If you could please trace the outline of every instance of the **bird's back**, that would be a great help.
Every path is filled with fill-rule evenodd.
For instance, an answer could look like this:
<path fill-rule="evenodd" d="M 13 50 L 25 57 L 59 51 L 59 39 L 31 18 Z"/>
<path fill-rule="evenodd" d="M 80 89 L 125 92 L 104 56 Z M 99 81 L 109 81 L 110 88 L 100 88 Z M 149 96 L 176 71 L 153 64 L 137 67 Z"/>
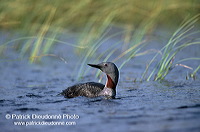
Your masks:
<path fill-rule="evenodd" d="M 104 85 L 100 83 L 92 82 L 88 82 L 86 83 L 82 83 L 74 85 L 62 91 L 61 95 L 65 96 L 67 98 L 71 98 L 81 96 L 91 97 L 95 97 L 99 95 L 99 93 L 103 90 L 105 85 Z"/>

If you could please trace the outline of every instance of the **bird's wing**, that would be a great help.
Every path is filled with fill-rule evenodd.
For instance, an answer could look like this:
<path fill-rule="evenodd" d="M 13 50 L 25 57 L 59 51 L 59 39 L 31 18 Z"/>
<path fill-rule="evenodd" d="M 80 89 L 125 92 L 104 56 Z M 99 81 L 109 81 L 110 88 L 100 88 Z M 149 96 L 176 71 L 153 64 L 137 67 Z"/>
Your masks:
<path fill-rule="evenodd" d="M 86 82 L 88 83 L 83 83 L 77 84 L 67 88 L 68 89 L 62 90 L 64 91 L 60 94 L 63 95 L 67 98 L 71 98 L 79 96 L 94 97 L 98 95 L 103 89 L 105 85 L 101 84 L 102 83 L 90 82 Z"/>

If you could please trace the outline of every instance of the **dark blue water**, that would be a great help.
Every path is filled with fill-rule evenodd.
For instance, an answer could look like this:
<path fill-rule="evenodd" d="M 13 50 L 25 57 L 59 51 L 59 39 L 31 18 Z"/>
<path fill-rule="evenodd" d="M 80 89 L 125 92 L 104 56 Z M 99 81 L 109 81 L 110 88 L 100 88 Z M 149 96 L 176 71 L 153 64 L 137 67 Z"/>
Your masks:
<path fill-rule="evenodd" d="M 197 74 L 197 78 L 195 81 L 191 79 L 185 80 L 186 75 L 189 70 L 182 67 L 174 69 L 167 77 L 165 81 L 159 82 L 152 81 L 148 82 L 144 81 L 140 83 L 140 77 L 145 68 L 145 63 L 150 56 L 137 57 L 126 64 L 120 71 L 120 79 L 117 88 L 117 94 L 116 99 L 107 100 L 100 97 L 96 98 L 92 98 L 80 97 L 69 99 L 56 95 L 66 88 L 78 82 L 97 81 L 99 80 L 95 76 L 96 69 L 89 68 L 88 71 L 81 80 L 77 81 L 75 79 L 74 73 L 78 73 L 78 70 L 74 72 L 75 66 L 80 66 L 77 60 L 79 58 L 72 55 L 66 56 L 68 64 L 65 64 L 58 59 L 49 57 L 43 58 L 40 64 L 28 64 L 26 59 L 16 60 L 19 54 L 9 49 L 9 55 L 0 61 L 0 112 L 0 127 L 2 132 L 35 131 L 47 131 L 51 132 L 56 131 L 79 131 L 83 132 L 102 131 L 114 131 L 118 132 L 125 131 L 144 132 L 148 131 L 157 132 L 200 132 L 200 86 L 199 71 Z M 195 48 L 191 48 L 179 55 L 180 56 L 194 55 L 199 56 L 198 49 L 195 52 Z M 195 61 L 192 63 L 190 62 L 184 63 L 194 67 L 199 66 L 199 61 Z M 62 46 L 60 52 L 66 52 Z M 105 75 L 102 82 L 103 84 L 105 81 Z M 115 63 L 119 66 L 120 62 Z"/>

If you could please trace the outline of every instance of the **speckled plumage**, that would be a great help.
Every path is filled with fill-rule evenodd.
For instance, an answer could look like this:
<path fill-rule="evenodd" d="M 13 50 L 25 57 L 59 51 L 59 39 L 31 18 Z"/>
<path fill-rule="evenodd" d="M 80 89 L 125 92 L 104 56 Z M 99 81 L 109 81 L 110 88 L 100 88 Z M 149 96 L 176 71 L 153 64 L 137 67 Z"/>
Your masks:
<path fill-rule="evenodd" d="M 99 95 L 102 90 L 103 90 L 105 85 L 104 85 L 100 83 L 92 82 L 86 82 L 88 83 L 83 83 L 77 84 L 67 88 L 68 89 L 62 90 L 64 91 L 60 94 L 67 98 L 71 98 L 81 96 L 91 97 L 95 97 Z"/>

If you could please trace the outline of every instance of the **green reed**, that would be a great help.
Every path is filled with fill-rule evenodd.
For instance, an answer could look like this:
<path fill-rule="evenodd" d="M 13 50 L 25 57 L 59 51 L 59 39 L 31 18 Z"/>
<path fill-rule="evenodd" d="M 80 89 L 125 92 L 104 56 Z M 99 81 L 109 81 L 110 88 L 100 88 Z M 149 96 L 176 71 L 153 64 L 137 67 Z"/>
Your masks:
<path fill-rule="evenodd" d="M 178 61 L 175 64 L 174 61 L 175 57 L 180 51 L 189 46 L 193 45 L 200 44 L 200 42 L 197 38 L 197 40 L 193 40 L 189 39 L 191 36 L 196 34 L 200 33 L 200 31 L 191 31 L 194 29 L 194 25 L 199 19 L 199 17 L 200 15 L 196 15 L 190 19 L 186 20 L 173 34 L 170 38 L 168 42 L 153 58 L 148 65 L 144 73 L 143 72 L 142 80 L 146 76 L 149 66 L 153 63 L 159 54 L 161 53 L 161 58 L 157 65 L 152 71 L 146 80 L 149 81 L 153 76 L 154 74 L 154 79 L 155 81 L 159 80 L 163 80 L 176 65 L 178 65 L 178 62 L 182 62 L 184 60 Z M 186 60 L 195 60 L 195 58 L 189 58 L 187 59 L 183 59 Z M 187 69 L 187 66 L 183 66 L 186 67 Z"/>

